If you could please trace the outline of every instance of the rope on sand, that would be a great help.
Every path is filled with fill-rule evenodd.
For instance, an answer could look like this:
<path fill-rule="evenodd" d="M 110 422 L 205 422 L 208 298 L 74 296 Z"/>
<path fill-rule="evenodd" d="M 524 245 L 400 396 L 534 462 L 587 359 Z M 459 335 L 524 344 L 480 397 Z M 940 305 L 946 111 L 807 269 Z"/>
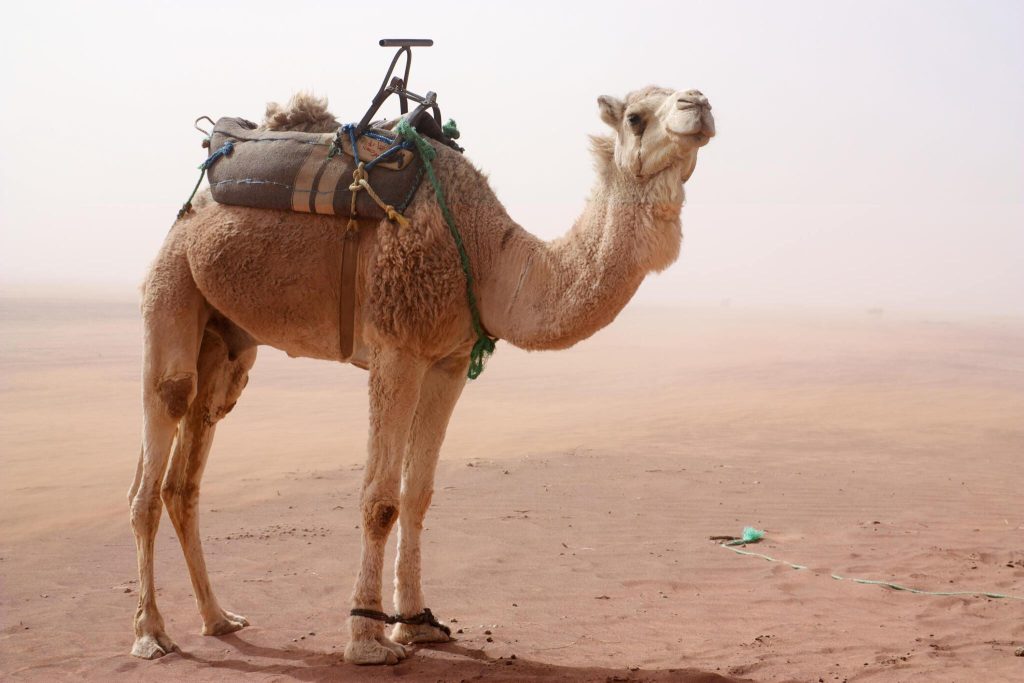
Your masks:
<path fill-rule="evenodd" d="M 882 586 L 894 590 L 929 596 L 979 596 L 997 599 L 1019 600 L 1024 601 L 1024 596 L 1018 596 L 985 591 L 928 591 L 914 588 L 891 582 L 840 576 L 836 574 L 830 574 L 831 578 L 838 580 L 847 580 L 858 584 Z M 765 537 L 765 532 L 751 527 L 746 527 L 741 538 L 712 536 L 711 540 L 720 540 L 727 541 L 719 545 L 740 555 L 756 557 L 775 563 L 783 564 L 797 570 L 808 570 L 807 566 L 793 563 L 763 554 L 741 549 L 737 547 L 761 541 Z"/>

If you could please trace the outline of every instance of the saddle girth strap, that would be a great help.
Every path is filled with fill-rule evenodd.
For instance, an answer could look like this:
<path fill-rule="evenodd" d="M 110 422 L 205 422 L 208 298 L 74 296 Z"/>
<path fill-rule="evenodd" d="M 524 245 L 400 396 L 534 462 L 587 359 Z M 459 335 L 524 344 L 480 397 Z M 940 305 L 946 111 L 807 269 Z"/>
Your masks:
<path fill-rule="evenodd" d="M 340 351 L 342 363 L 349 360 L 354 352 L 355 320 L 355 305 L 359 246 L 358 231 L 350 226 L 345 230 L 345 234 L 342 239 L 342 248 L 340 290 L 339 315 Z"/>

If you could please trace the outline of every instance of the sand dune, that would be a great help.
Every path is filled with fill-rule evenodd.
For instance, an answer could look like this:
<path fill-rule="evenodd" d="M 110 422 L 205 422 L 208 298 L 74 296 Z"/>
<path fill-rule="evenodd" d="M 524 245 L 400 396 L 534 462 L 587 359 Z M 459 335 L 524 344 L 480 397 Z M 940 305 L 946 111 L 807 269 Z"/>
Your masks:
<path fill-rule="evenodd" d="M 264 349 L 236 411 L 221 425 L 205 479 L 201 522 L 212 578 L 224 605 L 249 617 L 252 627 L 222 638 L 202 638 L 182 556 L 166 519 L 157 538 L 159 605 L 182 652 L 148 663 L 128 656 L 136 595 L 135 556 L 125 497 L 138 449 L 140 329 L 133 303 L 19 298 L 0 301 L 0 516 L 0 676 L 6 679 L 211 680 L 245 676 L 271 680 L 406 680 L 895 681 L 992 681 L 1024 679 L 1024 601 L 916 595 L 832 579 L 831 574 L 902 583 L 931 591 L 975 590 L 1024 595 L 1024 510 L 1019 473 L 1024 447 L 1024 322 L 1012 320 L 955 321 L 906 316 L 632 308 L 604 333 L 566 353 L 526 354 L 502 344 L 482 377 L 467 389 L 450 428 L 425 537 L 425 588 L 431 608 L 460 632 L 450 645 L 421 649 L 394 669 L 358 669 L 342 662 L 346 605 L 359 557 L 356 501 L 365 444 L 365 373 L 353 368 L 285 357 Z M 746 524 L 767 530 L 767 539 L 752 550 L 810 567 L 804 571 L 723 550 L 707 536 L 738 533 Z"/>

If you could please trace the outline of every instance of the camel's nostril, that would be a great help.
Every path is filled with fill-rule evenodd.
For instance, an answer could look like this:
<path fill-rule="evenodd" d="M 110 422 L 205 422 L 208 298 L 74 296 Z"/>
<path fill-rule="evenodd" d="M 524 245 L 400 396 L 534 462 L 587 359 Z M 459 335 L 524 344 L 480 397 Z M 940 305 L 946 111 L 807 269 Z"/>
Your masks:
<path fill-rule="evenodd" d="M 701 108 L 710 110 L 710 105 L 708 99 L 700 91 L 694 90 L 690 90 L 678 96 L 676 101 L 678 109 Z"/>

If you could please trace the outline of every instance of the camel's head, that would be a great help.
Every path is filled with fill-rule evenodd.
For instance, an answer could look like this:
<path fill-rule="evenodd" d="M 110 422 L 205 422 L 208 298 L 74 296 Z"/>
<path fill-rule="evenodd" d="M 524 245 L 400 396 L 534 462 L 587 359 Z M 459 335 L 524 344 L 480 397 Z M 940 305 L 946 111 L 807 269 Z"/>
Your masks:
<path fill-rule="evenodd" d="M 706 144 L 715 134 L 715 125 L 708 99 L 698 90 L 676 91 L 650 86 L 627 95 L 625 101 L 609 96 L 598 97 L 601 119 L 615 130 L 614 161 L 624 173 L 640 179 L 648 178 L 673 166 L 681 167 L 684 182 L 691 176 L 696 164 L 697 150 Z"/>

